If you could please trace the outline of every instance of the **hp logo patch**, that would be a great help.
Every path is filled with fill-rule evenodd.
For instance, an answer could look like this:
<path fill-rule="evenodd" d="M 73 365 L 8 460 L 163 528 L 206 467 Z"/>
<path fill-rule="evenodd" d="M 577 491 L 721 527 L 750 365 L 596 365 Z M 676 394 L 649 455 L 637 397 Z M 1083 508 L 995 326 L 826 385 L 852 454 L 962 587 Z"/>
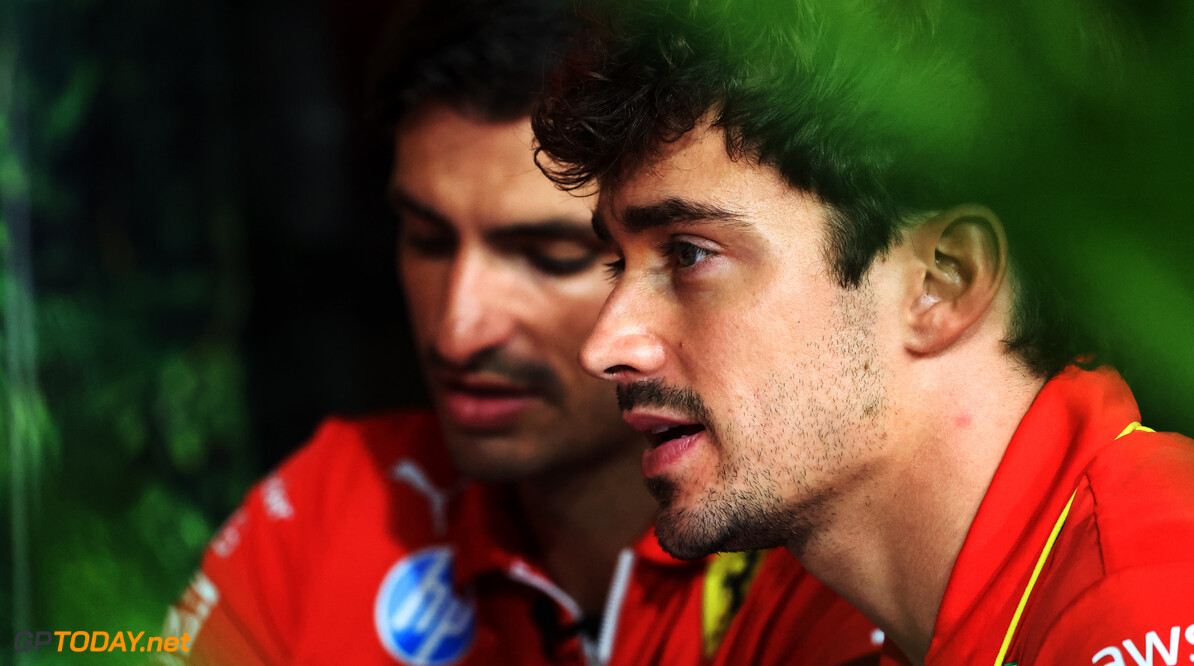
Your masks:
<path fill-rule="evenodd" d="M 453 552 L 448 546 L 436 546 L 417 551 L 399 560 L 389 571 L 382 582 L 375 604 L 375 625 L 382 644 L 390 654 L 402 662 L 420 666 L 444 666 L 457 662 L 469 651 L 476 634 L 476 613 L 473 599 L 456 597 L 452 586 Z"/>

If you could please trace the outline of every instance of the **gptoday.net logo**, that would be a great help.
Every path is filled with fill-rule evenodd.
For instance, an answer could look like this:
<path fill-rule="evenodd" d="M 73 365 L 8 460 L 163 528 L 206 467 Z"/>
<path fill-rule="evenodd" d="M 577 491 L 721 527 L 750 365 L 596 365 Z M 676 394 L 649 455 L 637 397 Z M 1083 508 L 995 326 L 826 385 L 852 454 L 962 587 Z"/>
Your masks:
<path fill-rule="evenodd" d="M 180 636 L 158 636 L 144 637 L 145 632 L 119 631 L 111 633 L 104 631 L 21 631 L 16 633 L 13 646 L 16 652 L 38 651 L 43 648 L 58 652 L 70 651 L 75 652 L 189 652 L 189 643 L 192 639 L 187 632 Z"/>

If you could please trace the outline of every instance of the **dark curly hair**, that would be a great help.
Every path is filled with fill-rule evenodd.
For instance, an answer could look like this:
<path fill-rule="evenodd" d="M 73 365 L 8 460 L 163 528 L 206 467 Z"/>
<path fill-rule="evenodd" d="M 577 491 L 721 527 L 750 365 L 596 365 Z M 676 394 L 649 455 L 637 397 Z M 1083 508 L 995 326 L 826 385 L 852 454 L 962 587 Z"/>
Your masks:
<path fill-rule="evenodd" d="M 938 3 L 793 0 L 605 0 L 600 9 L 586 8 L 592 25 L 574 48 L 532 113 L 540 167 L 563 188 L 574 189 L 596 180 L 606 188 L 656 160 L 660 149 L 706 120 L 724 131 L 728 154 L 774 167 L 792 186 L 816 195 L 830 210 L 825 256 L 843 287 L 858 287 L 876 258 L 889 250 L 912 215 L 971 200 L 996 205 L 1015 190 L 1004 177 L 1023 155 L 1013 140 L 1026 119 L 1052 110 L 1032 103 L 1043 98 L 1032 79 L 1007 74 L 1030 57 L 1016 49 L 1016 30 L 1031 30 L 1008 12 L 976 3 L 966 11 L 943 12 Z M 1092 347 L 1068 320 L 1050 283 L 1012 253 L 1018 300 L 1006 344 L 1034 374 L 1049 377 Z M 1013 77 L 1019 106 L 1004 99 L 998 85 L 1010 85 Z"/>
<path fill-rule="evenodd" d="M 397 15 L 373 63 L 372 91 L 374 119 L 391 130 L 412 112 L 433 105 L 444 105 L 491 122 L 511 121 L 529 114 L 536 96 L 561 58 L 568 40 L 578 26 L 577 16 L 566 0 L 421 0 L 415 10 Z"/>

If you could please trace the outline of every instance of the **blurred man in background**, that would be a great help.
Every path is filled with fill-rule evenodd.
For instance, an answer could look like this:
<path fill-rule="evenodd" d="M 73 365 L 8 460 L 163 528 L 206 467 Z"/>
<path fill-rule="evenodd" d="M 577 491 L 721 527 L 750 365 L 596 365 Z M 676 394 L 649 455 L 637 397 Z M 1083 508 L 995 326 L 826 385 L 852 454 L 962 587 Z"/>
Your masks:
<path fill-rule="evenodd" d="M 589 373 L 616 382 L 625 419 L 651 442 L 642 469 L 662 508 L 655 527 L 664 549 L 679 557 L 782 545 L 886 631 L 891 664 L 1173 664 L 1194 661 L 1194 442 L 1145 428 L 1132 393 L 1113 369 L 1082 369 L 1082 340 L 1037 276 L 1052 266 L 1028 261 L 996 210 L 1020 227 L 1065 224 L 1073 211 L 1040 202 L 1058 198 L 1075 208 L 1064 189 L 1081 167 L 1066 149 L 1117 146 L 1124 127 L 1096 119 L 1096 104 L 1118 109 L 1113 84 L 1136 44 L 1116 44 L 1123 18 L 1080 2 L 1058 18 L 1063 3 L 911 3 L 662 0 L 626 3 L 599 40 L 576 53 L 534 117 L 544 167 L 567 187 L 601 186 L 593 227 L 614 245 L 616 284 L 581 355 Z"/>
<path fill-rule="evenodd" d="M 618 664 L 786 663 L 835 664 L 873 657 L 882 638 L 853 608 L 808 575 L 784 551 L 747 553 L 684 563 L 659 551 L 651 526 L 656 507 L 640 481 L 642 443 L 622 421 L 608 385 L 585 375 L 575 358 L 609 291 L 606 245 L 592 232 L 590 201 L 559 191 L 534 165 L 529 113 L 532 100 L 574 27 L 563 5 L 545 2 L 428 2 L 393 40 L 378 86 L 382 116 L 393 129 L 394 159 L 388 194 L 400 221 L 398 264 L 435 409 L 327 421 L 308 444 L 253 491 L 211 544 L 201 570 L 171 614 L 169 631 L 192 636 L 190 659 L 199 663 Z"/>

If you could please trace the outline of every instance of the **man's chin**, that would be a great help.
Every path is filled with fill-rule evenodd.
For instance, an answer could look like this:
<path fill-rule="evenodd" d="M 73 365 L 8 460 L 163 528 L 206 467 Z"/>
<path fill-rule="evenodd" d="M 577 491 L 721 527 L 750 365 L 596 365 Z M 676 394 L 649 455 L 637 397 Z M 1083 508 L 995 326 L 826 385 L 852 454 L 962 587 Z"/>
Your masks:
<path fill-rule="evenodd" d="M 707 531 L 704 525 L 692 525 L 691 516 L 682 511 L 678 512 L 667 510 L 661 510 L 656 521 L 655 532 L 661 548 L 672 557 L 683 560 L 698 560 L 721 550 L 721 539 Z"/>
<path fill-rule="evenodd" d="M 672 482 L 660 479 L 648 480 L 648 488 L 660 503 L 655 528 L 657 538 L 663 550 L 676 559 L 696 560 L 718 552 L 744 551 L 788 545 L 793 526 L 799 524 L 789 511 L 764 511 L 757 503 L 749 502 L 732 507 L 723 500 L 710 500 L 710 503 L 687 506 L 681 502 L 677 488 Z"/>
<path fill-rule="evenodd" d="M 656 519 L 655 532 L 661 548 L 674 558 L 685 560 L 697 560 L 717 551 L 715 540 L 711 540 L 705 529 L 708 525 L 686 508 L 678 508 L 674 506 L 678 490 L 677 485 L 669 479 L 658 477 L 652 477 L 645 480 L 646 488 L 661 506 Z"/>
<path fill-rule="evenodd" d="M 457 470 L 470 479 L 486 483 L 499 483 L 516 482 L 541 473 L 545 464 L 543 460 L 526 456 L 526 451 L 501 437 L 478 437 L 449 434 L 447 449 Z"/>

